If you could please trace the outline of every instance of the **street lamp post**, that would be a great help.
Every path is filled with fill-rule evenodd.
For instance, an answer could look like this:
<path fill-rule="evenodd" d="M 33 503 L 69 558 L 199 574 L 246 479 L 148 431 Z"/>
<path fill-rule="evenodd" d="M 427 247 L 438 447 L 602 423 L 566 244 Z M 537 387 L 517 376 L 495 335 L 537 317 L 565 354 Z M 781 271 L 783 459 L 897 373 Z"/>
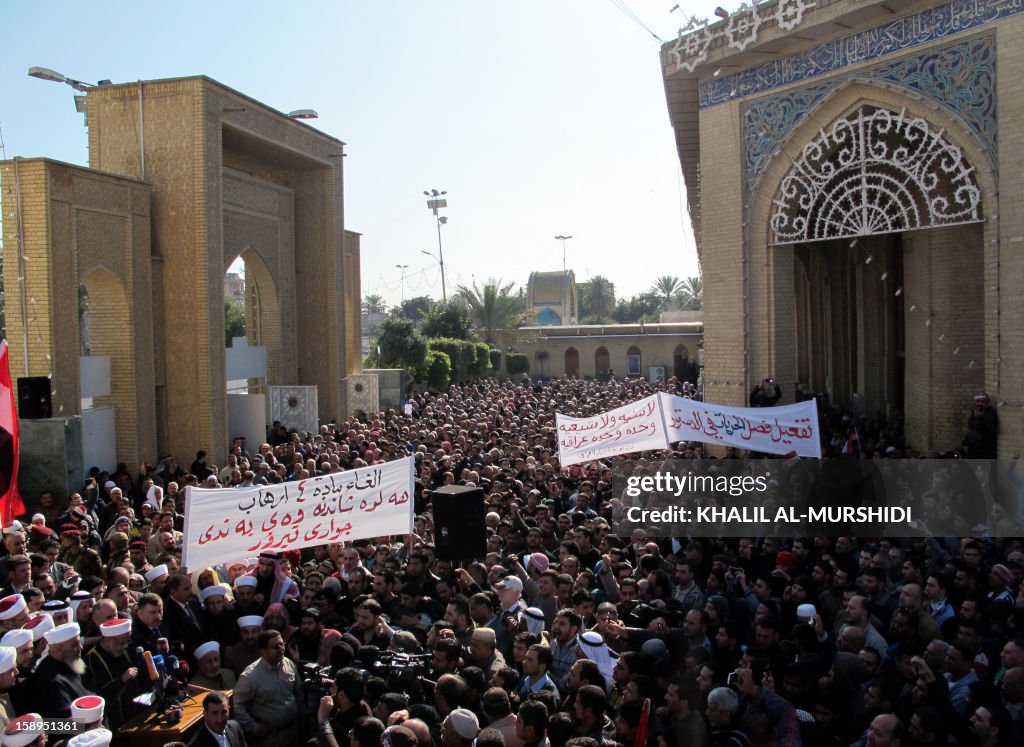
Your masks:
<path fill-rule="evenodd" d="M 441 229 L 441 225 L 447 223 L 447 217 L 439 216 L 438 209 L 447 207 L 447 201 L 442 197 L 448 193 L 443 190 L 432 189 L 423 191 L 423 194 L 428 197 L 427 204 L 428 208 L 432 210 L 437 222 L 438 244 L 439 250 L 437 260 L 440 266 L 443 301 L 446 305 L 447 299 Z M 428 251 L 423 253 L 430 254 Z"/>
<path fill-rule="evenodd" d="M 56 71 L 50 69 L 37 66 L 29 67 L 28 74 L 29 76 L 51 81 L 65 83 L 77 91 L 85 93 L 94 85 L 70 78 Z"/>
<path fill-rule="evenodd" d="M 95 85 L 74 79 L 54 70 L 37 66 L 29 67 L 28 76 L 55 82 L 64 83 L 80 93 L 87 93 L 92 88 L 100 87 L 112 84 L 110 80 L 101 80 Z M 143 100 L 143 84 L 141 80 L 137 83 L 139 87 L 138 96 L 139 120 L 139 167 L 140 173 L 139 177 L 143 182 L 146 178 L 145 161 L 145 124 Z M 84 97 L 75 96 L 76 108 L 80 112 L 85 112 Z"/>
<path fill-rule="evenodd" d="M 409 265 L 397 264 L 396 263 L 395 267 L 401 270 L 401 301 L 404 305 L 404 284 L 406 272 L 405 272 Z"/>
<path fill-rule="evenodd" d="M 571 235 L 558 235 L 553 238 L 562 242 L 563 258 L 563 272 L 567 271 L 566 270 L 566 251 L 565 242 L 574 237 Z"/>
<path fill-rule="evenodd" d="M 429 257 L 442 268 L 442 281 L 443 279 L 443 264 L 440 258 L 435 254 L 429 251 L 425 250 L 421 250 L 421 253 Z M 442 284 L 443 299 L 446 304 L 445 286 L 443 282 Z"/>

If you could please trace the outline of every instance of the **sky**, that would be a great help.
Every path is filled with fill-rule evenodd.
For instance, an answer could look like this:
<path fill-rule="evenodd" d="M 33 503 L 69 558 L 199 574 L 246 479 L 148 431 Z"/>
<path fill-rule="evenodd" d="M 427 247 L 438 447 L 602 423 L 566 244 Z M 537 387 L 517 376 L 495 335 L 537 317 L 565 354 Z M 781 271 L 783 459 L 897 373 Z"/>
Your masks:
<path fill-rule="evenodd" d="M 283 112 L 312 107 L 320 116 L 309 124 L 345 142 L 345 227 L 362 234 L 362 294 L 380 294 L 390 306 L 417 295 L 442 296 L 438 263 L 438 230 L 422 191 L 435 189 L 448 191 L 441 238 L 448 288 L 495 279 L 525 287 L 530 272 L 562 269 L 562 243 L 553 237 L 567 234 L 565 263 L 580 283 L 599 273 L 614 281 L 619 298 L 643 292 L 661 275 L 692 276 L 699 272 L 680 168 L 666 106 L 656 38 L 672 40 L 689 15 L 709 16 L 716 3 L 698 0 L 671 12 L 672 0 L 435 0 L 429 3 L 380 0 L 280 3 L 183 1 L 169 5 L 110 1 L 89 7 L 59 0 L 46 4 L 8 3 L 4 9 L 5 43 L 0 48 L 0 130 L 6 158 L 43 156 L 87 166 L 87 135 L 68 86 L 26 76 L 29 66 L 43 66 L 90 84 L 105 78 L 115 83 L 204 74 Z"/>

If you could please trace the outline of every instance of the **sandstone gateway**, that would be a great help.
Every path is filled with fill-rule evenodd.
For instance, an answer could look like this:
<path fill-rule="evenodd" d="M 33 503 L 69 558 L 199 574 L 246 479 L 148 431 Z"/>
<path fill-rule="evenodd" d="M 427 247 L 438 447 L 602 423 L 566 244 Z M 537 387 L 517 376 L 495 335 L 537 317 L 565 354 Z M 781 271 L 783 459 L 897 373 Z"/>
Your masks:
<path fill-rule="evenodd" d="M 346 417 L 375 386 L 361 371 L 359 297 L 359 235 L 345 230 L 343 191 L 344 143 L 205 77 L 188 78 L 91 87 L 84 100 L 89 139 L 89 169 L 43 159 L 17 159 L 1 162 L 6 323 L 13 377 L 49 377 L 54 420 L 84 416 L 82 398 L 111 407 L 116 418 L 116 457 L 135 468 L 141 459 L 168 452 L 186 461 L 201 447 L 221 465 L 230 440 L 225 342 L 224 273 L 237 257 L 246 260 L 247 343 L 266 349 L 265 378 L 249 390 L 266 391 L 266 385 L 316 387 L 316 397 L 305 404 L 300 396 L 285 396 L 295 409 L 308 405 L 307 421 Z M 97 358 L 109 358 L 109 393 L 94 395 L 83 389 Z M 78 286 L 82 285 L 89 296 L 88 351 L 82 349 Z M 74 456 L 63 468 L 75 472 Z"/>

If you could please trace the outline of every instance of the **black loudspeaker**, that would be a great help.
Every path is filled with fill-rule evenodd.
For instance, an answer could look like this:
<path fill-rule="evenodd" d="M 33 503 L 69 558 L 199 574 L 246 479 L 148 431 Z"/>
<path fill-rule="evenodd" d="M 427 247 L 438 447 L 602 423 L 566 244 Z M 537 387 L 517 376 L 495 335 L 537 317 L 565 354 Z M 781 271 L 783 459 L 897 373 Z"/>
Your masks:
<path fill-rule="evenodd" d="M 38 376 L 34 377 L 18 377 L 17 382 L 19 417 L 23 419 L 42 419 L 52 417 L 52 405 L 50 381 L 47 376 Z"/>
<path fill-rule="evenodd" d="M 486 554 L 486 539 L 485 508 L 483 492 L 480 488 L 452 485 L 433 490 L 432 499 L 436 557 L 443 560 L 456 561 L 483 559 Z"/>

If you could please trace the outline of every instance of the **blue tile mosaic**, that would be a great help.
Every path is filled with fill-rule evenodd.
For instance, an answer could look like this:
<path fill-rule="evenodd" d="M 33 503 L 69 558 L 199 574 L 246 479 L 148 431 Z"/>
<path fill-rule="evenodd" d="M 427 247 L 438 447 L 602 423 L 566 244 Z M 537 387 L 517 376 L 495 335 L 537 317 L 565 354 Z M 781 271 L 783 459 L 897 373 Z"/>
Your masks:
<path fill-rule="evenodd" d="M 857 71 L 751 102 L 743 111 L 743 159 L 744 221 L 747 217 L 750 200 L 760 178 L 777 151 L 809 112 L 835 90 L 852 81 L 883 82 L 915 92 L 941 106 L 958 119 L 976 136 L 994 171 L 998 170 L 998 150 L 996 108 L 996 42 L 993 34 L 985 34 L 888 63 Z"/>
<path fill-rule="evenodd" d="M 1024 11 L 1024 0 L 954 0 L 892 21 L 883 25 L 818 45 L 802 52 L 773 60 L 725 77 L 707 80 L 700 84 L 699 106 L 705 108 L 805 80 L 958 33 L 970 30 Z"/>

